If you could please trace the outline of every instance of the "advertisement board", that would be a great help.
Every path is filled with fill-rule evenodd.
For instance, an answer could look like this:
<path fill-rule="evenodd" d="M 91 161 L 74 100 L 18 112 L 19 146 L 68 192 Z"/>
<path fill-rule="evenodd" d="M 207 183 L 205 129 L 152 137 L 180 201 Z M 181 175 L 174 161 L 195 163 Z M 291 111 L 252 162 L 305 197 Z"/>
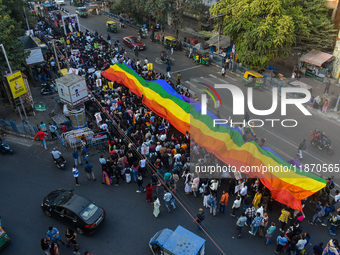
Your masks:
<path fill-rule="evenodd" d="M 15 99 L 27 93 L 27 92 L 22 75 L 20 71 L 17 72 L 7 76 L 6 78 L 7 78 L 14 100 Z"/>

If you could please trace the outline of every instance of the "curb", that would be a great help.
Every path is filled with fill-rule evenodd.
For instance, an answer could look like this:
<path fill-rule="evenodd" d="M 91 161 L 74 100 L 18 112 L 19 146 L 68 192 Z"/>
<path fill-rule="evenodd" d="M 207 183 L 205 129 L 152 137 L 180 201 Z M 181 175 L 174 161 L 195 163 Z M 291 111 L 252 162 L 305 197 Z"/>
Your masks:
<path fill-rule="evenodd" d="M 22 138 L 34 140 L 34 136 L 22 134 L 17 132 L 12 131 L 5 129 L 0 126 L 0 130 L 4 133 L 15 136 L 22 137 Z M 50 139 L 46 139 L 46 142 L 56 141 L 57 140 Z"/>

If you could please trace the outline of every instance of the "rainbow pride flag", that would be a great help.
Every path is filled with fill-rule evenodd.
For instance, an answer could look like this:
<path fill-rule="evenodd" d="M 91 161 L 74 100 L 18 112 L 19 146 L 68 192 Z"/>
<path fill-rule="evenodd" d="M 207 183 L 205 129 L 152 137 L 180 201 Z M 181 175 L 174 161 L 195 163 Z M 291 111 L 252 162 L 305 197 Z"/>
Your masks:
<path fill-rule="evenodd" d="M 217 119 L 209 110 L 207 114 L 202 116 L 200 103 L 180 95 L 164 80 L 147 81 L 140 77 L 135 71 L 125 64 L 115 64 L 101 74 L 108 79 L 124 85 L 129 88 L 130 91 L 143 98 L 143 103 L 153 111 L 160 116 L 167 119 L 177 129 L 183 133 L 189 131 L 192 139 L 202 147 L 219 158 L 223 162 L 236 168 L 236 170 L 247 174 L 251 177 L 259 177 L 261 181 L 271 192 L 274 199 L 297 210 L 302 210 L 301 204 L 301 200 L 306 198 L 325 187 L 327 181 L 312 174 L 296 167 L 284 160 L 268 147 L 260 147 L 254 142 L 249 142 L 245 143 L 239 130 L 231 128 L 227 125 L 219 125 L 213 126 L 213 119 Z M 248 173 L 247 167 L 256 167 L 262 171 Z"/>

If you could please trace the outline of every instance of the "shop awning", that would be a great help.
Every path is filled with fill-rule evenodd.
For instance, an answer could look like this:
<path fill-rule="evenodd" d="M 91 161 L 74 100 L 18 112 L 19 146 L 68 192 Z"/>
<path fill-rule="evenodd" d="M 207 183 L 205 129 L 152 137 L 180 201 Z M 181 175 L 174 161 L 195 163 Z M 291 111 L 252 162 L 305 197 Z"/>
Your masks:
<path fill-rule="evenodd" d="M 333 55 L 326 53 L 313 50 L 309 52 L 301 57 L 300 60 L 301 62 L 305 62 L 313 65 L 321 67 L 322 64 L 332 59 L 333 57 Z"/>

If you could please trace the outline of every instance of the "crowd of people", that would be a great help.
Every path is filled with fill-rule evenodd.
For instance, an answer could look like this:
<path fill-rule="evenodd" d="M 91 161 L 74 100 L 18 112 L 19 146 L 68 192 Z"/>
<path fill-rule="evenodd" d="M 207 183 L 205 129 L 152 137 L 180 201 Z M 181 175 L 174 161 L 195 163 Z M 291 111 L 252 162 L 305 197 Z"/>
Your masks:
<path fill-rule="evenodd" d="M 124 183 L 136 183 L 136 193 L 145 192 L 146 201 L 154 205 L 153 214 L 156 219 L 160 212 L 160 200 L 164 200 L 167 211 L 176 210 L 176 193 L 178 189 L 178 183 L 182 178 L 184 185 L 184 192 L 189 196 L 202 197 L 202 205 L 194 221 L 200 230 L 205 219 L 204 208 L 209 208 L 209 212 L 214 216 L 225 214 L 229 199 L 234 198 L 231 208 L 231 216 L 236 218 L 236 229 L 237 237 L 242 237 L 242 229 L 246 226 L 250 227 L 249 234 L 262 236 L 267 246 L 274 239 L 277 245 L 275 252 L 279 253 L 284 250 L 289 254 L 303 254 L 306 246 L 311 238 L 309 233 L 303 231 L 302 225 L 305 215 L 301 212 L 284 207 L 278 220 L 280 224 L 279 234 L 275 239 L 276 225 L 272 218 L 271 213 L 275 202 L 269 190 L 257 179 L 228 179 L 227 189 L 222 190 L 221 180 L 202 178 L 192 170 L 196 162 L 211 160 L 222 165 L 213 155 L 208 153 L 191 140 L 188 132 L 181 134 L 174 129 L 166 119 L 158 116 L 145 106 L 140 98 L 132 93 L 123 85 L 108 80 L 101 75 L 100 71 L 108 68 L 111 64 L 126 63 L 142 77 L 147 80 L 165 79 L 179 94 L 192 97 L 188 90 L 183 89 L 180 84 L 180 76 L 173 82 L 164 74 L 148 69 L 148 59 L 130 59 L 117 40 L 113 45 L 107 43 L 97 32 L 93 34 L 88 31 L 62 35 L 49 30 L 48 22 L 41 20 L 36 31 L 46 31 L 59 39 L 63 37 L 66 42 L 67 47 L 59 47 L 59 55 L 69 56 L 67 62 L 65 57 L 59 59 L 63 66 L 74 69 L 77 74 L 85 77 L 87 88 L 91 91 L 92 99 L 87 105 L 87 110 L 93 115 L 98 114 L 95 119 L 98 129 L 108 133 L 108 138 L 107 152 L 98 159 L 101 166 L 102 184 L 119 186 Z M 330 179 L 326 188 L 314 197 L 319 204 L 317 209 L 326 213 L 317 213 L 311 222 L 315 225 L 320 219 L 326 226 L 332 211 L 336 211 L 334 205 L 338 201 L 330 201 L 329 192 L 332 188 L 332 180 Z M 79 167 L 82 163 L 79 150 L 83 159 L 88 179 L 96 180 L 92 165 L 87 156 L 89 147 L 84 136 L 80 148 L 75 148 L 72 154 L 75 161 L 72 171 L 78 186 Z M 41 247 L 48 254 L 58 254 L 59 230 L 50 226 L 46 238 L 41 239 Z M 55 60 L 51 50 L 45 54 L 46 62 L 36 68 L 34 72 L 38 80 L 47 79 L 51 72 L 56 72 Z M 338 242 L 333 238 L 324 249 L 322 243 L 313 247 L 315 254 L 322 254 L 323 250 L 336 250 L 339 254 Z M 69 228 L 65 236 L 68 244 L 74 244 L 76 254 L 80 254 L 76 239 L 76 234 Z M 330 223 L 331 233 L 335 233 L 339 215 Z M 246 136 L 252 132 L 248 129 L 243 129 Z M 41 140 L 45 139 L 45 135 L 37 135 Z M 159 198 L 159 194 L 163 189 L 165 193 Z M 42 144 L 46 149 L 46 145 L 42 140 Z"/>

